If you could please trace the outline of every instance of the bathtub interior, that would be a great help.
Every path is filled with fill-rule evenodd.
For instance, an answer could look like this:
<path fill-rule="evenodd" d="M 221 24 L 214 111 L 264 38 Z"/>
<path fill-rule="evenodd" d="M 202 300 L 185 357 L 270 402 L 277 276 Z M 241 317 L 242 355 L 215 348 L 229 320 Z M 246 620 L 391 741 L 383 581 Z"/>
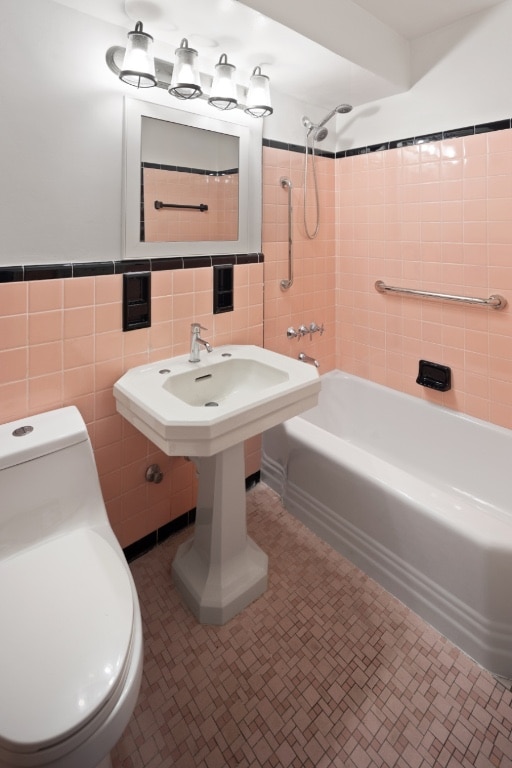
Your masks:
<path fill-rule="evenodd" d="M 333 371 L 321 376 L 322 386 L 319 399 L 319 405 L 299 417 L 367 451 L 428 481 L 452 491 L 461 498 L 470 499 L 480 506 L 508 516 L 512 511 L 511 495 L 506 479 L 511 471 L 509 458 L 512 453 L 512 431 L 397 391 L 341 371 Z"/>

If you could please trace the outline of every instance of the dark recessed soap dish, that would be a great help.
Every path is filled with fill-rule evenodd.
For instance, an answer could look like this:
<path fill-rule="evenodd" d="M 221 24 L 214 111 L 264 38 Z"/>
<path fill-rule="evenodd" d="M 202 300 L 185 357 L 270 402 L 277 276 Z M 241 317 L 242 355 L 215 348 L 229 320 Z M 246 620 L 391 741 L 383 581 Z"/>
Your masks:
<path fill-rule="evenodd" d="M 451 389 L 451 371 L 450 367 L 437 363 L 424 360 L 419 360 L 419 370 L 416 382 L 421 385 L 439 391 L 447 391 Z"/>

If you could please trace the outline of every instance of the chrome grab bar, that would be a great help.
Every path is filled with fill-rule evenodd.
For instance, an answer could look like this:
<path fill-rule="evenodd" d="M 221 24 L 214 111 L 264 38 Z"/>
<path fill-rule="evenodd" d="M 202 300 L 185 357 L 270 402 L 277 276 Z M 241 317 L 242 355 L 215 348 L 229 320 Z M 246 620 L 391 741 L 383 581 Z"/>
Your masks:
<path fill-rule="evenodd" d="M 503 296 L 496 294 L 491 295 L 488 299 L 482 298 L 472 297 L 434 292 L 386 285 L 382 280 L 375 281 L 375 289 L 381 293 L 385 293 L 389 292 L 426 298 L 437 299 L 476 305 L 486 305 L 498 310 L 504 309 L 507 305 L 507 301 Z"/>
<path fill-rule="evenodd" d="M 292 237 L 292 185 L 291 180 L 285 177 L 281 177 L 280 183 L 283 188 L 287 188 L 288 192 L 288 279 L 282 279 L 280 282 L 281 290 L 288 290 L 293 284 L 293 252 L 292 248 L 293 244 Z"/>

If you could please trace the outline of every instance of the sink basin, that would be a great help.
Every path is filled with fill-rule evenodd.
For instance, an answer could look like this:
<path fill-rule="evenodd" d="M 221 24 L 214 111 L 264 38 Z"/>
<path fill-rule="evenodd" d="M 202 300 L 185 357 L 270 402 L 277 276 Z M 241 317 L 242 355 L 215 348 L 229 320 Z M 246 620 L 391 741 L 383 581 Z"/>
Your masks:
<path fill-rule="evenodd" d="M 294 359 L 256 346 L 244 345 L 229 345 L 214 349 L 212 353 L 202 352 L 199 363 L 189 363 L 188 354 L 131 369 L 115 383 L 114 392 L 118 411 L 167 455 L 192 456 L 212 456 L 314 406 L 320 389 L 320 380 L 316 368 Z"/>
<path fill-rule="evenodd" d="M 287 372 L 255 360 L 233 356 L 228 358 L 229 353 L 224 353 L 224 357 L 221 364 L 209 364 L 207 371 L 188 370 L 168 378 L 164 383 L 164 389 L 189 405 L 199 407 L 212 407 L 225 405 L 229 406 L 229 401 L 234 402 L 235 397 L 242 397 L 246 403 L 253 393 L 289 381 Z"/>

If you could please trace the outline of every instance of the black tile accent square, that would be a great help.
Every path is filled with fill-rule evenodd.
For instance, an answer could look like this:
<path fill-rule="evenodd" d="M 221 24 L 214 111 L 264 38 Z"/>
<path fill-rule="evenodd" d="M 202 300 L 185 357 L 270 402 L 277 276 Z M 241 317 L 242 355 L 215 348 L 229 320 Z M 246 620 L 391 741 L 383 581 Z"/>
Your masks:
<path fill-rule="evenodd" d="M 130 331 L 151 326 L 151 272 L 138 272 L 123 274 L 123 331 Z"/>
<path fill-rule="evenodd" d="M 234 310 L 234 299 L 233 290 L 234 286 L 233 273 L 233 265 L 228 264 L 214 266 L 213 307 L 213 313 L 217 314 Z"/>

